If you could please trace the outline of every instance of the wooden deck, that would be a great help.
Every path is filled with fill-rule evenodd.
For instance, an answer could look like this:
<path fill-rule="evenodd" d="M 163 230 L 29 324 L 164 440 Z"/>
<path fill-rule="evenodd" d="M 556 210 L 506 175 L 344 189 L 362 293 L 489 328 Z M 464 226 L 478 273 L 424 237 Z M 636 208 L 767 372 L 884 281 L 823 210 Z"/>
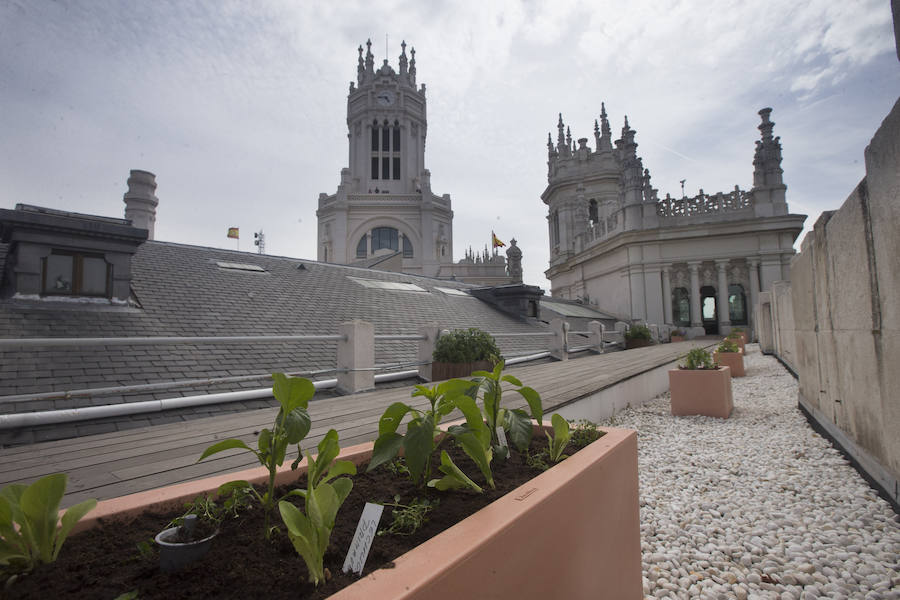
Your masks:
<path fill-rule="evenodd" d="M 69 486 L 62 505 L 69 506 L 88 498 L 106 499 L 258 465 L 254 456 L 237 450 L 220 453 L 200 463 L 196 461 L 205 448 L 215 441 L 236 437 L 255 447 L 258 431 L 272 425 L 277 409 L 263 409 L 184 422 L 23 446 L 0 450 L 0 487 L 13 483 L 27 483 L 50 473 L 64 472 L 69 474 Z M 675 360 L 694 346 L 713 344 L 713 340 L 699 340 L 583 357 L 566 361 L 512 367 L 510 371 L 526 385 L 533 387 L 541 394 L 545 412 L 550 414 L 555 406 L 574 400 Z M 315 447 L 329 428 L 337 429 L 342 447 L 373 440 L 377 435 L 378 420 L 387 406 L 399 400 L 415 406 L 428 405 L 422 398 L 411 398 L 411 386 L 311 401 L 308 409 L 314 426 L 302 445 L 304 450 Z M 505 394 L 504 405 L 525 405 L 519 394 Z"/>

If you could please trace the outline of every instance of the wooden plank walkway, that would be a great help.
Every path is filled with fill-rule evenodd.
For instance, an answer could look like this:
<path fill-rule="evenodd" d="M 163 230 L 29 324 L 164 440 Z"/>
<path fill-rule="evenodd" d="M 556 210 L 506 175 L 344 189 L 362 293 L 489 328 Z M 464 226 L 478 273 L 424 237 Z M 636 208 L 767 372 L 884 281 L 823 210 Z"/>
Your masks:
<path fill-rule="evenodd" d="M 64 472 L 69 474 L 69 486 L 62 505 L 69 506 L 88 498 L 106 499 L 226 472 L 235 471 L 258 465 L 254 457 L 245 451 L 227 451 L 198 463 L 202 451 L 215 441 L 236 437 L 255 447 L 257 434 L 262 428 L 271 426 L 277 409 L 267 408 L 182 422 L 16 447 L 0 450 L 0 487 L 13 483 L 27 483 L 50 473 Z M 574 400 L 675 360 L 694 346 L 710 346 L 714 340 L 698 340 L 582 357 L 567 361 L 515 366 L 509 370 L 526 385 L 533 387 L 541 394 L 545 411 L 550 414 L 555 406 Z M 387 406 L 400 400 L 414 406 L 427 406 L 427 400 L 411 397 L 411 386 L 311 401 L 308 409 L 314 426 L 301 445 L 304 451 L 315 447 L 329 429 L 337 429 L 342 447 L 373 440 L 377 435 L 378 420 Z M 504 394 L 504 404 L 510 406 L 525 405 L 519 394 Z"/>

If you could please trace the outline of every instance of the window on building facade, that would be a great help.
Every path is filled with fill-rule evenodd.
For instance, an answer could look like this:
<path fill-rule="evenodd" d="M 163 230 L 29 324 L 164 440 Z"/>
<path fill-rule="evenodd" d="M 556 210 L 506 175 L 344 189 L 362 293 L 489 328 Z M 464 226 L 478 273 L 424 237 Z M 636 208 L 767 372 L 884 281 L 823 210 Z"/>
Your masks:
<path fill-rule="evenodd" d="M 112 266 L 106 262 L 102 255 L 63 251 L 54 251 L 42 260 L 42 294 L 53 295 L 111 297 Z"/>
<path fill-rule="evenodd" d="M 367 254 L 367 236 L 363 235 L 360 240 L 357 246 L 356 253 L 356 258 L 366 258 Z"/>
<path fill-rule="evenodd" d="M 402 247 L 403 253 L 403 258 L 413 258 L 414 254 L 413 253 L 413 246 L 411 242 L 407 236 L 404 233 L 402 237 L 403 243 Z"/>
<path fill-rule="evenodd" d="M 399 250 L 399 237 L 397 229 L 388 227 L 373 228 L 371 233 L 372 237 L 372 241 L 371 245 L 373 254 L 378 250 L 382 249 Z"/>
<path fill-rule="evenodd" d="M 589 220 L 592 225 L 596 225 L 599 221 L 598 212 L 598 205 L 596 199 L 591 199 L 589 202 Z"/>
<path fill-rule="evenodd" d="M 729 303 L 729 319 L 732 324 L 741 325 L 747 325 L 746 297 L 744 291 L 743 286 L 739 284 L 731 284 L 728 289 L 729 293 L 728 301 Z"/>
<path fill-rule="evenodd" d="M 551 243 L 554 247 L 559 245 L 559 217 L 558 212 L 553 212 L 551 215 Z"/>
<path fill-rule="evenodd" d="M 400 122 L 396 119 L 392 125 L 385 119 L 380 125 L 377 121 L 373 121 L 371 132 L 371 179 L 376 180 L 399 180 L 401 176 L 401 164 L 400 157 L 401 143 Z"/>
<path fill-rule="evenodd" d="M 681 326 L 690 326 L 690 297 L 686 288 L 682 287 L 677 287 L 672 292 L 672 302 L 673 320 L 674 324 Z"/>

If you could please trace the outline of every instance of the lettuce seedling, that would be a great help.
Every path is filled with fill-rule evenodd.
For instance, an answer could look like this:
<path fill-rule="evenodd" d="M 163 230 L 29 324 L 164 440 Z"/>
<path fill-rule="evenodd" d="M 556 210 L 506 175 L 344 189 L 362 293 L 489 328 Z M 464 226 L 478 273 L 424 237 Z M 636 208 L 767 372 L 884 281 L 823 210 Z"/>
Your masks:
<path fill-rule="evenodd" d="M 473 383 L 463 380 L 450 380 L 429 388 L 417 385 L 412 397 L 424 397 L 429 401 L 430 409 L 423 411 L 401 402 L 394 403 L 387 408 L 379 421 L 379 435 L 374 444 L 372 457 L 367 468 L 367 472 L 394 459 L 402 448 L 411 479 L 415 485 L 430 478 L 431 456 L 439 447 L 443 439 L 439 427 L 442 418 L 454 410 L 456 406 L 454 399 L 472 387 Z M 412 415 L 404 435 L 397 433 L 398 428 L 406 414 Z"/>
<path fill-rule="evenodd" d="M 289 494 L 304 497 L 306 514 L 289 502 L 281 500 L 278 505 L 281 516 L 288 531 L 288 535 L 295 549 L 302 557 L 309 571 L 310 577 L 315 585 L 326 578 L 323 561 L 338 510 L 352 489 L 352 480 L 339 475 L 356 474 L 355 464 L 349 461 L 334 461 L 340 451 L 337 432 L 332 428 L 319 444 L 317 458 L 308 453 L 307 490 L 292 490 Z"/>
<path fill-rule="evenodd" d="M 274 373 L 272 377 L 274 381 L 273 392 L 281 407 L 277 415 L 272 429 L 262 429 L 258 439 L 258 449 L 253 449 L 239 439 L 226 439 L 210 446 L 205 450 L 197 462 L 219 452 L 231 449 L 240 448 L 252 452 L 269 473 L 267 491 L 261 496 L 247 481 L 239 480 L 227 483 L 218 489 L 219 495 L 231 492 L 236 488 L 249 488 L 261 503 L 265 512 L 265 535 L 270 536 L 270 515 L 275 505 L 274 492 L 274 485 L 277 468 L 283 464 L 288 446 L 297 444 L 297 458 L 292 464 L 292 469 L 296 469 L 302 457 L 299 443 L 308 433 L 311 427 L 311 421 L 307 410 L 309 401 L 316 392 L 312 382 L 307 379 L 289 377 L 281 373 Z"/>
<path fill-rule="evenodd" d="M 496 428 L 501 425 L 505 430 L 509 439 L 520 453 L 526 451 L 530 444 L 533 432 L 531 418 L 542 423 L 543 411 L 540 395 L 532 388 L 524 385 L 513 375 L 501 375 L 505 362 L 499 361 L 492 372 L 477 371 L 472 374 L 476 377 L 472 381 L 478 384 L 477 391 L 481 391 L 484 410 L 484 419 L 488 425 L 494 451 L 501 455 L 506 455 L 507 449 L 500 446 Z M 502 389 L 502 382 L 507 382 L 517 387 L 513 390 L 525 399 L 530 410 L 530 415 L 522 409 L 501 409 Z"/>
<path fill-rule="evenodd" d="M 448 428 L 447 432 L 465 452 L 477 465 L 491 488 L 495 488 L 490 464 L 493 456 L 491 444 L 491 434 L 474 399 L 467 395 L 461 395 L 454 398 L 454 405 L 462 412 L 466 419 L 465 425 L 454 425 Z M 476 484 L 455 465 L 447 452 L 442 449 L 439 470 L 446 475 L 442 478 L 430 480 L 427 485 L 442 491 L 449 489 L 469 488 L 479 493 L 483 491 L 481 487 Z"/>
<path fill-rule="evenodd" d="M 89 499 L 70 507 L 60 519 L 58 509 L 67 485 L 67 474 L 60 473 L 46 476 L 27 486 L 20 484 L 12 484 L 0 490 L 0 571 L 11 572 L 31 571 L 38 563 L 51 563 L 56 560 L 65 540 L 76 523 L 97 505 L 97 500 Z"/>
<path fill-rule="evenodd" d="M 567 420 L 558 414 L 552 414 L 551 421 L 553 428 L 553 435 L 545 431 L 549 444 L 549 452 L 550 458 L 554 463 L 559 461 L 565 457 L 562 453 L 568 443 L 571 436 L 571 431 L 570 426 Z"/>

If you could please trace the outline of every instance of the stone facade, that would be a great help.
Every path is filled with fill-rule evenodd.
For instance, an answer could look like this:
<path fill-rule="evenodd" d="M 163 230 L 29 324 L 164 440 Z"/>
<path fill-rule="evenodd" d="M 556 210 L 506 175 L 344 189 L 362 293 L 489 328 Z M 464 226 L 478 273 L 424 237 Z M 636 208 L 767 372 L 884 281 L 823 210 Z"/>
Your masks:
<path fill-rule="evenodd" d="M 347 108 L 349 167 L 343 169 L 336 194 L 319 194 L 317 260 L 324 262 L 355 265 L 489 285 L 508 283 L 504 256 L 493 254 L 480 261 L 464 259 L 458 264 L 453 263 L 453 238 L 451 198 L 449 194 L 437 195 L 431 191 L 430 176 L 424 160 L 427 125 L 425 83 L 417 87 L 415 49 L 407 57 L 406 42 L 402 43 L 397 72 L 385 60 L 380 68 L 375 68 L 369 40 L 364 54 L 362 45 L 358 49 L 357 81 L 350 83 Z"/>
<path fill-rule="evenodd" d="M 705 194 L 702 189 L 696 197 L 660 198 L 637 152 L 636 133 L 625 119 L 620 138 L 613 142 L 604 104 L 594 127 L 594 150 L 583 137 L 575 144 L 560 114 L 556 145 L 548 134 L 548 185 L 541 197 L 548 208 L 550 266 L 545 275 L 551 280 L 552 296 L 582 301 L 602 311 L 628 316 L 631 320 L 691 329 L 691 334 L 726 333 L 734 326 L 753 327 L 751 310 L 761 291 L 770 289 L 774 282 L 788 279 L 794 241 L 801 231 L 806 216 L 789 214 L 782 177 L 780 140 L 772 135 L 771 109 L 761 109 L 760 139 L 755 145 L 753 189 Z"/>
<path fill-rule="evenodd" d="M 900 507 L 900 408 L 897 392 L 900 385 L 897 357 L 900 352 L 900 158 L 900 101 L 896 103 L 865 151 L 866 176 L 837 211 L 825 211 L 802 243 L 801 252 L 792 259 L 790 284 L 777 284 L 770 297 L 763 297 L 757 311 L 760 316 L 762 349 L 776 354 L 794 369 L 799 379 L 799 403 L 811 420 L 839 445 L 880 488 L 896 507 Z"/>

